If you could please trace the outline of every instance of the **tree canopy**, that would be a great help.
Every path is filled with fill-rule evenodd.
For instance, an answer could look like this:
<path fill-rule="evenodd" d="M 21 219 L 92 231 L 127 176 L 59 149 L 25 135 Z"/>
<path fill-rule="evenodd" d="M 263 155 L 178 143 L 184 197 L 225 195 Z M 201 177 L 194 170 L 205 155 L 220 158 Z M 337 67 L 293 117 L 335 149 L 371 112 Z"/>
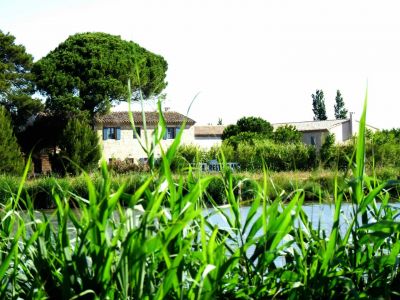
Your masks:
<path fill-rule="evenodd" d="M 271 136 L 273 131 L 273 126 L 267 121 L 259 117 L 243 117 L 238 120 L 236 124 L 228 125 L 224 130 L 221 138 L 224 140 L 237 135 L 241 133 L 253 133 L 260 134 L 267 137 Z"/>
<path fill-rule="evenodd" d="M 8 33 L 6 34 L 0 30 L 0 103 L 10 114 L 15 133 L 17 133 L 22 130 L 28 119 L 42 109 L 43 105 L 39 99 L 32 98 L 34 91 L 33 77 L 31 71 L 33 63 L 33 57 L 27 53 L 24 46 L 15 44 L 15 37 Z"/>
<path fill-rule="evenodd" d="M 302 133 L 297 130 L 295 126 L 291 125 L 286 125 L 278 127 L 274 132 L 273 137 L 273 138 L 275 142 L 280 143 L 297 143 L 301 142 L 302 138 Z"/>
<path fill-rule="evenodd" d="M 348 110 L 345 108 L 345 104 L 342 96 L 339 89 L 337 92 L 335 99 L 334 112 L 336 120 L 337 119 L 346 119 L 347 117 Z"/>
<path fill-rule="evenodd" d="M 327 120 L 327 118 L 325 104 L 324 94 L 322 90 L 316 90 L 316 94 L 312 94 L 312 103 L 314 116 L 314 120 Z"/>
<path fill-rule="evenodd" d="M 140 90 L 144 98 L 158 95 L 167 85 L 165 80 L 167 68 L 167 63 L 162 56 L 152 53 L 133 42 L 123 40 L 118 36 L 97 32 L 93 33 L 80 33 L 71 36 L 46 56 L 36 62 L 33 68 L 38 89 L 46 96 L 46 108 L 54 113 L 63 113 L 70 112 L 75 113 L 84 111 L 92 115 L 106 113 L 114 103 L 126 100 L 128 96 L 127 83 L 130 79 L 132 91 L 137 95 Z"/>

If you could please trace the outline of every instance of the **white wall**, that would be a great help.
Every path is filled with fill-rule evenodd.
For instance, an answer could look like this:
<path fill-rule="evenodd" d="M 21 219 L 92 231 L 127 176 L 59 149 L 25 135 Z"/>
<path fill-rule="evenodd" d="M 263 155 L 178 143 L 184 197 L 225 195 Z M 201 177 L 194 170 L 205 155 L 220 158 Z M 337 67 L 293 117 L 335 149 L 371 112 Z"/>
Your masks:
<path fill-rule="evenodd" d="M 111 139 L 103 140 L 103 126 L 97 126 L 96 128 L 97 132 L 103 152 L 103 157 L 107 162 L 110 158 L 114 158 L 123 160 L 126 158 L 133 158 L 136 163 L 140 157 L 141 159 L 147 156 L 141 147 L 138 140 L 133 137 L 133 132 L 131 126 L 121 126 L 121 140 Z M 194 143 L 194 131 L 193 126 L 187 126 L 184 130 L 182 137 L 181 144 L 190 144 Z M 161 146 L 165 152 L 173 141 L 173 139 L 161 140 Z M 147 126 L 147 131 L 149 142 L 152 142 L 152 135 L 154 131 L 154 127 Z M 141 135 L 140 139 L 144 145 L 145 142 L 144 131 L 141 127 Z M 160 148 L 157 148 L 155 152 L 155 157 L 160 156 L 161 152 Z M 117 127 L 117 125 L 105 125 L 105 127 Z"/>
<path fill-rule="evenodd" d="M 203 149 L 208 150 L 214 146 L 220 146 L 222 142 L 221 138 L 219 137 L 195 137 L 194 144 L 198 146 Z"/>
<path fill-rule="evenodd" d="M 302 139 L 303 143 L 308 144 L 306 145 L 311 145 L 311 138 L 313 137 L 315 141 L 315 146 L 319 149 L 322 145 L 327 134 L 327 132 L 317 131 L 308 131 L 306 132 L 302 132 Z"/>

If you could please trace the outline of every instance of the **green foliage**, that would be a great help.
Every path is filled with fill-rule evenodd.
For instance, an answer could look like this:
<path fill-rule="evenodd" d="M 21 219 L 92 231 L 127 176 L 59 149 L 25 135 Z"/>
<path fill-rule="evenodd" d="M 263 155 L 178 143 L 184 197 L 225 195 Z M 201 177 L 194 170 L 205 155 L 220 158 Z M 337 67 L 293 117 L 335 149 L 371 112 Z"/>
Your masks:
<path fill-rule="evenodd" d="M 314 120 L 327 120 L 327 118 L 325 104 L 324 94 L 322 90 L 316 90 L 316 94 L 312 94 L 312 103 L 314 116 Z"/>
<path fill-rule="evenodd" d="M 71 36 L 46 56 L 35 63 L 33 69 L 38 87 L 47 98 L 46 103 L 46 108 L 55 113 L 63 114 L 67 112 L 87 111 L 91 114 L 107 112 L 113 103 L 126 100 L 128 96 L 128 91 L 125 83 L 130 80 L 134 95 L 142 94 L 145 99 L 159 94 L 166 86 L 165 78 L 167 67 L 167 63 L 161 56 L 153 54 L 135 43 L 122 40 L 119 36 L 96 32 L 97 33 L 81 33 Z"/>
<path fill-rule="evenodd" d="M 20 198 L 30 164 L 26 168 L 16 193 L 8 193 L 0 213 L 0 298 L 8 299 L 202 299 L 396 299 L 400 292 L 399 281 L 400 233 L 399 208 L 390 202 L 388 190 L 399 182 L 379 182 L 365 173 L 365 112 L 364 108 L 352 167 L 352 174 L 342 180 L 334 179 L 333 208 L 332 224 L 328 230 L 322 230 L 320 224 L 313 224 L 307 214 L 303 205 L 307 193 L 320 194 L 323 184 L 313 183 L 304 189 L 297 189 L 288 195 L 278 194 L 274 201 L 268 197 L 267 172 L 260 184 L 224 171 L 216 177 L 205 176 L 198 179 L 190 170 L 186 176 L 173 176 L 169 168 L 178 148 L 173 147 L 161 157 L 162 168 L 143 179 L 134 193 L 124 194 L 126 183 L 113 184 L 105 164 L 102 165 L 100 178 L 94 179 L 85 174 L 83 178 L 86 184 L 87 197 L 78 196 L 57 180 L 49 179 L 45 185 L 53 185 L 52 198 L 56 207 L 50 214 L 37 215 L 29 197 Z M 244 199 L 245 185 L 253 202 L 243 209 L 239 202 Z M 226 205 L 218 207 L 211 190 L 220 193 Z M 351 214 L 342 216 L 342 204 L 348 198 Z M 222 220 L 223 225 L 215 223 L 215 218 Z M 206 209 L 205 202 L 214 206 Z M 24 212 L 20 211 L 21 206 L 27 208 Z M 127 207 L 120 206 L 127 200 Z"/>
<path fill-rule="evenodd" d="M 269 140 L 264 140 L 262 141 L 257 141 L 253 143 L 243 142 L 239 143 L 236 150 L 234 160 L 240 163 L 242 170 L 247 170 L 251 171 L 258 170 L 262 170 L 264 165 L 268 167 L 269 170 L 277 171 L 300 170 L 309 170 L 316 166 L 316 155 L 315 148 L 301 143 L 291 144 L 285 144 L 275 143 Z"/>
<path fill-rule="evenodd" d="M 173 161 L 171 164 L 171 169 L 175 171 L 178 170 L 182 170 L 187 169 L 190 165 L 194 166 L 198 163 L 205 162 L 207 162 L 206 155 L 205 151 L 201 150 L 199 146 L 195 145 L 181 145 L 178 149 Z"/>
<path fill-rule="evenodd" d="M 393 128 L 389 130 L 385 130 L 377 131 L 373 133 L 372 137 L 374 144 L 378 145 L 389 144 L 400 144 L 400 128 Z"/>
<path fill-rule="evenodd" d="M 261 118 L 257 117 L 243 117 L 237 121 L 236 125 L 228 125 L 224 130 L 222 136 L 222 140 L 225 140 L 233 136 L 235 136 L 241 133 L 255 133 L 263 136 L 267 138 L 272 136 L 273 126 L 267 121 Z"/>
<path fill-rule="evenodd" d="M 333 134 L 328 134 L 325 138 L 325 140 L 321 147 L 319 151 L 320 157 L 321 162 L 326 165 L 328 165 L 334 157 L 335 154 L 334 150 L 335 140 L 335 135 Z"/>
<path fill-rule="evenodd" d="M 259 117 L 243 117 L 237 121 L 237 125 L 239 129 L 239 132 L 245 132 L 258 133 L 262 134 L 266 136 L 271 136 L 273 131 L 273 126 L 267 121 Z"/>
<path fill-rule="evenodd" d="M 233 136 L 235 136 L 240 133 L 238 126 L 236 124 L 232 124 L 227 126 L 226 126 L 223 131 L 221 138 L 223 140 L 225 140 Z"/>
<path fill-rule="evenodd" d="M 295 126 L 291 125 L 285 125 L 279 127 L 274 131 L 273 136 L 273 140 L 278 143 L 298 143 L 302 141 L 302 134 L 297 130 Z"/>
<path fill-rule="evenodd" d="M 345 104 L 342 96 L 339 90 L 337 90 L 337 93 L 335 98 L 334 113 L 336 119 L 346 119 L 347 117 L 348 110 L 345 108 Z"/>
<path fill-rule="evenodd" d="M 27 53 L 24 46 L 15 44 L 15 37 L 9 34 L 5 34 L 0 29 L 0 103 L 10 114 L 15 133 L 17 134 L 22 131 L 28 119 L 37 113 L 42 110 L 43 106 L 40 100 L 32 98 L 34 91 L 33 77 L 31 73 L 31 69 L 33 64 L 33 57 Z"/>
<path fill-rule="evenodd" d="M 11 121 L 9 116 L 4 107 L 0 106 L 0 173 L 12 173 L 16 174 L 20 173 L 23 169 L 24 164 L 24 160 L 12 128 Z"/>
<path fill-rule="evenodd" d="M 59 143 L 61 151 L 60 150 L 59 156 L 66 172 L 75 175 L 80 174 L 82 170 L 89 171 L 96 168 L 101 157 L 101 151 L 97 134 L 86 121 L 73 118 L 69 121 L 63 132 Z"/>

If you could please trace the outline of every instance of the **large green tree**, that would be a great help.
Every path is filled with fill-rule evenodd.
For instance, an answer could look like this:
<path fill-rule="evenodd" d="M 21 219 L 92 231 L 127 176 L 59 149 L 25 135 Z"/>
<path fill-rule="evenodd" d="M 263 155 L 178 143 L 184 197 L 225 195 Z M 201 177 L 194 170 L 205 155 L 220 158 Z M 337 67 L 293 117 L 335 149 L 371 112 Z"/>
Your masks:
<path fill-rule="evenodd" d="M 347 117 L 348 110 L 345 108 L 345 104 L 342 96 L 339 89 L 337 92 L 335 99 L 334 112 L 336 120 L 337 119 L 346 119 Z"/>
<path fill-rule="evenodd" d="M 224 140 L 237 135 L 245 133 L 251 133 L 258 134 L 262 135 L 266 137 L 271 137 L 273 130 L 273 126 L 267 121 L 259 117 L 254 117 L 243 117 L 238 120 L 236 124 L 232 124 L 226 127 L 223 132 L 222 136 L 222 140 Z"/>
<path fill-rule="evenodd" d="M 0 103 L 10 114 L 15 133 L 17 134 L 23 130 L 28 119 L 43 109 L 43 105 L 39 99 L 34 99 L 32 96 L 34 92 L 34 85 L 31 70 L 33 63 L 33 57 L 27 53 L 24 46 L 15 44 L 15 37 L 8 33 L 6 34 L 0 30 Z"/>
<path fill-rule="evenodd" d="M 314 120 L 327 120 L 327 118 L 325 104 L 324 94 L 322 90 L 316 90 L 316 94 L 312 94 L 312 103 L 314 116 Z"/>
<path fill-rule="evenodd" d="M 130 79 L 133 95 L 138 95 L 140 90 L 142 97 L 146 98 L 157 95 L 168 85 L 165 80 L 167 68 L 167 63 L 162 56 L 152 53 L 133 42 L 123 40 L 118 36 L 97 32 L 93 33 L 80 33 L 71 36 L 46 56 L 36 62 L 33 68 L 38 89 L 46 96 L 46 106 L 52 113 L 61 114 L 86 111 L 92 116 L 97 113 L 106 113 L 114 103 L 126 100 L 128 96 L 127 81 Z"/>
<path fill-rule="evenodd" d="M 24 164 L 24 160 L 15 136 L 12 129 L 11 120 L 8 113 L 4 107 L 0 106 L 0 173 L 7 173 L 18 174 L 22 171 Z"/>
<path fill-rule="evenodd" d="M 301 142 L 302 138 L 302 133 L 297 130 L 295 126 L 291 125 L 286 125 L 278 127 L 274 132 L 273 137 L 273 138 L 275 142 L 280 143 L 297 143 Z"/>

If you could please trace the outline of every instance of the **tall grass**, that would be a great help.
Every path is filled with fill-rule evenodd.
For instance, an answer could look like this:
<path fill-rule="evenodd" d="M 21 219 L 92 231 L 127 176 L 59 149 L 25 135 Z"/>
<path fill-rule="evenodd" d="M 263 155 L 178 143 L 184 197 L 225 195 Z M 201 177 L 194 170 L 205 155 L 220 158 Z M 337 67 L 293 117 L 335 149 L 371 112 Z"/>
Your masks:
<path fill-rule="evenodd" d="M 0 298 L 5 299 L 262 299 L 270 298 L 321 299 L 396 298 L 399 294 L 399 210 L 389 202 L 389 189 L 398 182 L 379 183 L 365 174 L 363 156 L 365 152 L 364 137 L 366 106 L 365 106 L 354 160 L 348 164 L 353 168 L 344 185 L 335 181 L 333 226 L 328 233 L 310 222 L 303 208 L 305 190 L 297 189 L 288 197 L 279 195 L 273 200 L 269 198 L 271 185 L 265 169 L 263 182 L 255 184 L 252 204 L 244 215 L 239 204 L 243 196 L 240 190 L 246 179 L 236 181 L 227 167 L 221 171 L 222 188 L 227 204 L 221 208 L 207 189 L 213 179 L 209 176 L 200 177 L 190 167 L 186 176 L 172 176 L 171 163 L 179 145 L 180 134 L 169 149 L 162 151 L 161 168 L 154 169 L 134 192 L 126 193 L 124 182 L 114 190 L 105 163 L 101 168 L 102 175 L 96 185 L 89 175 L 84 175 L 87 191 L 87 197 L 78 196 L 54 180 L 52 195 L 56 208 L 50 215 L 35 211 L 31 199 L 22 195 L 22 187 L 29 168 L 28 164 L 17 192 L 8 195 L 0 212 Z M 342 201 L 351 201 L 353 211 L 346 228 L 342 228 L 345 221 L 341 211 Z M 160 126 L 147 153 L 152 156 L 164 129 L 160 113 Z M 211 221 L 215 214 L 226 221 L 227 227 L 221 227 Z M 213 209 L 205 209 L 205 202 L 215 204 Z M 219 158 L 224 165 L 224 156 Z"/>

